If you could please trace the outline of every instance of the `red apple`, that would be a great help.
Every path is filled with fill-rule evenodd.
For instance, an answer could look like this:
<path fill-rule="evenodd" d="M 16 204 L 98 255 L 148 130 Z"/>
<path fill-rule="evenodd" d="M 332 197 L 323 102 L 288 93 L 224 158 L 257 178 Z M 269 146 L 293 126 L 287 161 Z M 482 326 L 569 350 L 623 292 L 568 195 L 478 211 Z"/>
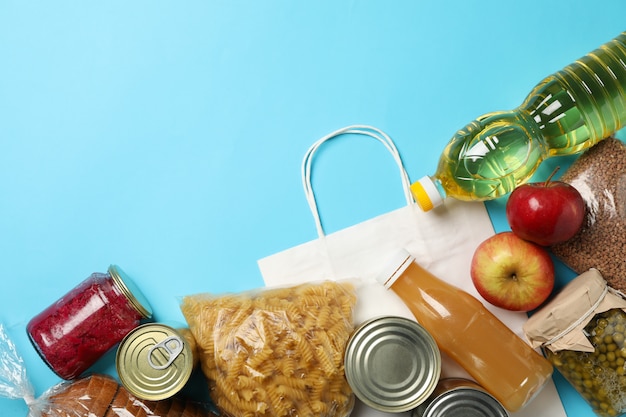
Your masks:
<path fill-rule="evenodd" d="M 529 183 L 521 185 L 514 189 L 509 198 L 506 205 L 506 216 L 512 231 L 521 238 L 545 246 L 550 246 L 571 239 L 582 227 L 586 213 L 584 200 L 578 190 L 571 185 L 560 181 L 549 181 L 554 172 L 547 181 L 539 183 Z"/>
<path fill-rule="evenodd" d="M 511 232 L 501 232 L 483 241 L 476 249 L 471 262 L 471 278 L 476 289 L 484 299 L 495 306 L 514 311 L 530 311 L 541 305 L 549 296 L 553 289 L 555 280 L 553 262 L 545 248 L 520 238 Z"/>

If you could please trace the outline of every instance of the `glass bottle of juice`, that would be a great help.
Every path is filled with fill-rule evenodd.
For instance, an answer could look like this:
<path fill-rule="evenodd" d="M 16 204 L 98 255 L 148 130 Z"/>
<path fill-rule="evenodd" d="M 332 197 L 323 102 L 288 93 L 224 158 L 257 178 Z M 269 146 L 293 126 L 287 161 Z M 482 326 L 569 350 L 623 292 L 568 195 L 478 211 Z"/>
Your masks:
<path fill-rule="evenodd" d="M 477 382 L 498 400 L 511 412 L 519 411 L 537 394 L 552 375 L 553 367 L 547 360 L 533 349 L 488 310 L 483 305 L 480 301 L 464 291 L 436 277 L 417 264 L 412 256 L 406 252 L 401 252 L 399 257 L 389 264 L 389 269 L 379 276 L 379 281 L 398 295 L 412 312 L 417 320 L 435 339 L 440 349 L 462 366 Z"/>
<path fill-rule="evenodd" d="M 466 201 L 482 201 L 498 198 L 510 192 L 518 185 L 527 181 L 544 159 L 554 156 L 574 154 L 590 147 L 626 126 L 626 31 L 619 36 L 540 82 L 530 93 L 520 107 L 511 111 L 500 111 L 486 114 L 473 121 L 454 135 L 443 151 L 435 175 L 423 177 L 411 186 L 414 197 L 423 210 L 427 211 L 441 204 L 447 196 Z"/>

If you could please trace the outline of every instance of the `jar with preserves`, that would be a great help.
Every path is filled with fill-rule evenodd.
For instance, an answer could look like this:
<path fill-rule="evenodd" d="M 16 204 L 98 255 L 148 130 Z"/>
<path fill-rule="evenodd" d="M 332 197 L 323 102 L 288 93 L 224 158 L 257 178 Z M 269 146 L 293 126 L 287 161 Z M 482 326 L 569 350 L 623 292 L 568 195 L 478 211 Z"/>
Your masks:
<path fill-rule="evenodd" d="M 626 412 L 626 300 L 616 291 L 609 287 L 599 271 L 592 269 L 577 277 L 565 286 L 557 296 L 532 316 L 524 326 L 524 333 L 534 347 L 542 347 L 547 358 L 584 398 L 598 416 L 607 417 L 617 416 Z"/>
<path fill-rule="evenodd" d="M 94 273 L 51 305 L 30 320 L 27 326 L 27 333 L 36 350 L 47 364 L 57 375 L 66 380 L 76 379 L 107 352 L 117 344 L 132 330 L 141 324 L 142 320 L 150 318 L 152 314 L 150 305 L 132 281 L 118 266 L 111 265 L 106 273 Z"/>

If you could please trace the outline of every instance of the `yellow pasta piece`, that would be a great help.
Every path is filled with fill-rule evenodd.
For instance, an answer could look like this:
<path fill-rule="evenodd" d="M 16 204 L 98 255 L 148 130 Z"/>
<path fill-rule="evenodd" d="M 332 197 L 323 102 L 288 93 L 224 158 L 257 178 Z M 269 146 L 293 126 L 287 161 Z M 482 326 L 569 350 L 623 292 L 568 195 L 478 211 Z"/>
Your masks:
<path fill-rule="evenodd" d="M 315 355 L 321 367 L 326 373 L 328 375 L 332 375 L 336 368 L 333 362 L 333 360 L 328 351 L 321 344 L 315 348 Z"/>
<path fill-rule="evenodd" d="M 294 389 L 298 389 L 304 391 L 306 390 L 307 384 L 306 386 L 307 380 L 300 378 L 292 378 L 282 375 L 275 375 L 272 379 L 276 386 L 286 386 Z"/>
<path fill-rule="evenodd" d="M 277 367 L 281 374 L 290 377 L 294 375 L 296 367 L 296 362 L 293 357 L 283 356 L 279 363 L 278 361 Z"/>
<path fill-rule="evenodd" d="M 244 375 L 237 375 L 235 379 L 235 385 L 238 389 L 242 390 L 249 389 L 256 386 L 257 384 L 252 377 Z"/>

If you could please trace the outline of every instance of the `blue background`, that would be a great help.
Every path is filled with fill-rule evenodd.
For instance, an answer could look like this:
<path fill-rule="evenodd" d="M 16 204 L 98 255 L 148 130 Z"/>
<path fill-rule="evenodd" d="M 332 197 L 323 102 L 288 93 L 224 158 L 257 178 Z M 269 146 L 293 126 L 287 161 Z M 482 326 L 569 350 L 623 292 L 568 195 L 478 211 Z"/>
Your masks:
<path fill-rule="evenodd" d="M 402 1 L 168 1 L 96 2 L 0 0 L 0 252 L 2 281 L 0 317 L 23 356 L 37 395 L 60 380 L 40 361 L 23 331 L 28 320 L 93 272 L 104 272 L 111 263 L 119 264 L 138 284 L 153 305 L 156 320 L 183 321 L 177 304 L 180 296 L 200 292 L 244 291 L 264 285 L 256 264 L 258 259 L 317 237 L 300 182 L 300 162 L 307 148 L 320 137 L 340 127 L 356 123 L 376 126 L 394 137 L 412 180 L 434 172 L 440 152 L 457 129 L 485 112 L 515 108 L 538 81 L 626 30 L 624 1 Z M 313 181 L 327 233 L 343 228 L 404 205 L 394 163 L 375 141 L 348 138 L 328 143 L 317 156 Z M 591 410 L 567 384 L 558 383 L 569 416 L 593 416 Z M 22 401 L 0 399 L 3 416 L 26 416 L 27 410 Z M 487 204 L 497 230 L 507 229 L 502 200 Z M 107 355 L 94 369 L 112 373 L 112 355 Z M 566 268 L 560 268 L 560 283 L 570 276 Z"/>

